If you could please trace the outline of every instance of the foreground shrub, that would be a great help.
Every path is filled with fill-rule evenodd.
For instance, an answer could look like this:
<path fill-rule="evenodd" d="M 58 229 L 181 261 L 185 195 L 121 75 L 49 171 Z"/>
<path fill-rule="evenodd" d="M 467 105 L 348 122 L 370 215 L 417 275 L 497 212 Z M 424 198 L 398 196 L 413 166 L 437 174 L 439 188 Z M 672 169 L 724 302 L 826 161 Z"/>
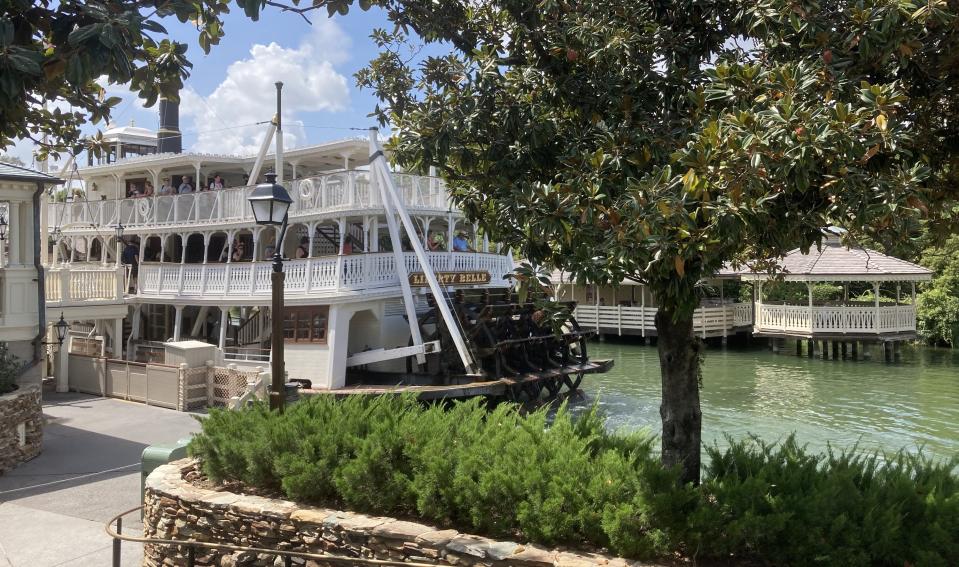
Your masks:
<path fill-rule="evenodd" d="M 496 537 L 524 538 L 547 545 L 563 544 L 607 548 L 626 557 L 647 558 L 678 552 L 694 557 L 751 559 L 764 565 L 959 565 L 959 480 L 954 474 L 956 462 L 938 463 L 902 452 L 890 457 L 853 451 L 811 455 L 791 437 L 779 444 L 766 444 L 757 439 L 734 442 L 726 449 L 710 448 L 702 487 L 678 486 L 676 473 L 660 466 L 653 438 L 645 433 L 624 434 L 608 433 L 596 408 L 575 420 L 564 407 L 550 420 L 544 410 L 525 415 L 508 403 L 489 410 L 477 400 L 447 406 L 424 406 L 409 398 L 315 397 L 291 406 L 283 415 L 272 414 L 261 405 L 237 412 L 213 410 L 189 448 L 213 481 L 234 481 L 276 492 L 301 502 L 344 507 L 367 513 L 409 517 Z"/>
<path fill-rule="evenodd" d="M 523 415 L 515 406 L 504 404 L 489 411 L 479 400 L 446 406 L 424 406 L 410 398 L 394 397 L 334 399 L 320 396 L 292 405 L 283 415 L 271 414 L 262 404 L 240 411 L 212 410 L 190 447 L 191 454 L 199 458 L 206 474 L 214 481 L 234 481 L 278 492 L 300 502 L 342 506 L 367 513 L 417 517 L 439 524 L 500 537 L 524 537 L 548 545 L 562 543 L 607 547 L 639 556 L 664 553 L 675 547 L 668 526 L 677 523 L 677 512 L 694 501 L 693 489 L 677 487 L 676 475 L 659 466 L 650 435 L 614 436 L 606 432 L 603 418 L 594 411 L 574 420 L 564 407 L 549 421 L 545 410 Z"/>
<path fill-rule="evenodd" d="M 959 480 L 953 473 L 958 462 L 933 462 L 922 456 L 901 452 L 891 455 L 857 453 L 855 449 L 818 455 L 810 454 L 791 436 L 779 445 L 767 444 L 756 438 L 732 443 L 728 449 L 709 448 L 708 465 L 702 482 L 700 507 L 690 519 L 687 540 L 706 556 L 749 555 L 791 565 L 959 565 Z"/>

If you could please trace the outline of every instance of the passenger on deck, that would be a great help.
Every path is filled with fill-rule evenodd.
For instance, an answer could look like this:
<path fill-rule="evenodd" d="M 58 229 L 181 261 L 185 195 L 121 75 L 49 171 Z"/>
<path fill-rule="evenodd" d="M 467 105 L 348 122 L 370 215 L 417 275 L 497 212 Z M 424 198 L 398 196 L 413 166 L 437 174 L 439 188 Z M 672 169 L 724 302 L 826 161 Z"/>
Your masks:
<path fill-rule="evenodd" d="M 242 240 L 240 241 L 235 241 L 231 258 L 231 262 L 238 262 L 243 260 L 245 255 L 245 246 Z"/>
<path fill-rule="evenodd" d="M 154 187 L 151 181 L 146 181 L 144 187 L 142 194 L 143 197 L 152 197 L 154 194 Z"/>
<path fill-rule="evenodd" d="M 174 194 L 174 188 L 170 182 L 170 178 L 167 177 L 162 180 L 161 186 L 157 194 L 160 196 L 168 196 Z"/>
<path fill-rule="evenodd" d="M 459 231 L 453 240 L 453 251 L 460 252 L 472 252 L 474 251 L 466 237 L 465 231 Z"/>
<path fill-rule="evenodd" d="M 190 176 L 182 176 L 182 182 L 178 189 L 178 194 L 184 194 L 193 193 L 194 189 L 190 181 Z"/>
<path fill-rule="evenodd" d="M 208 188 L 211 190 L 216 190 L 223 189 L 224 185 L 223 180 L 218 173 L 210 183 Z"/>
<path fill-rule="evenodd" d="M 446 251 L 446 242 L 444 237 L 442 233 L 437 231 L 432 234 L 428 242 L 428 246 L 430 251 Z"/>
<path fill-rule="evenodd" d="M 309 237 L 305 236 L 301 238 L 299 246 L 296 250 L 295 257 L 296 259 L 309 258 Z"/>

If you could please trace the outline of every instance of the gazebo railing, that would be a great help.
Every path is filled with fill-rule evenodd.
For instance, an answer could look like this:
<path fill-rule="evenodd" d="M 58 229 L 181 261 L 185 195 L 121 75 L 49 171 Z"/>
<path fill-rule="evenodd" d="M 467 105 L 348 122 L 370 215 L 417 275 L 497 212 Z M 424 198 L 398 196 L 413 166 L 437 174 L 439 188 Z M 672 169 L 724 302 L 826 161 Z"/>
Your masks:
<path fill-rule="evenodd" d="M 915 307 L 911 304 L 894 306 L 859 306 L 843 305 L 835 306 L 781 305 L 757 304 L 755 331 L 777 331 L 781 332 L 853 334 L 862 333 L 895 333 L 916 331 Z"/>

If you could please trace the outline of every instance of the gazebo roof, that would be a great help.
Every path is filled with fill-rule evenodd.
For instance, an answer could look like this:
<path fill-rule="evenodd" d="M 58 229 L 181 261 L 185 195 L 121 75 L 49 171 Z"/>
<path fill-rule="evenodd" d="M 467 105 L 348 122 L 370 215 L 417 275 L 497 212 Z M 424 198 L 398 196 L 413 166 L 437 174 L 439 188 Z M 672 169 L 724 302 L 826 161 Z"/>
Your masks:
<path fill-rule="evenodd" d="M 785 281 L 929 281 L 932 277 L 932 272 L 922 266 L 869 249 L 858 247 L 848 248 L 841 243 L 838 237 L 832 236 L 825 238 L 820 250 L 813 248 L 806 255 L 798 248 L 790 251 L 777 263 Z M 744 270 L 739 272 L 743 280 L 758 280 L 771 279 L 771 275 L 767 273 Z"/>

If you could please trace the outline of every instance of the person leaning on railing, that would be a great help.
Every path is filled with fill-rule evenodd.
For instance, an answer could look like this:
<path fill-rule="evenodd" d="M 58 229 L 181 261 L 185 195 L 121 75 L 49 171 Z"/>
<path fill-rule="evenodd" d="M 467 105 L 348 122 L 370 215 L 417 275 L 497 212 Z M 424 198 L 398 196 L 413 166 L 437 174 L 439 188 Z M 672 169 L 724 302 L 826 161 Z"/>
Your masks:
<path fill-rule="evenodd" d="M 464 231 L 459 231 L 453 240 L 453 251 L 458 252 L 475 252 L 468 240 Z"/>
<path fill-rule="evenodd" d="M 161 186 L 157 192 L 157 196 L 169 196 L 175 193 L 174 189 L 170 182 L 170 178 L 167 177 L 162 180 Z"/>

